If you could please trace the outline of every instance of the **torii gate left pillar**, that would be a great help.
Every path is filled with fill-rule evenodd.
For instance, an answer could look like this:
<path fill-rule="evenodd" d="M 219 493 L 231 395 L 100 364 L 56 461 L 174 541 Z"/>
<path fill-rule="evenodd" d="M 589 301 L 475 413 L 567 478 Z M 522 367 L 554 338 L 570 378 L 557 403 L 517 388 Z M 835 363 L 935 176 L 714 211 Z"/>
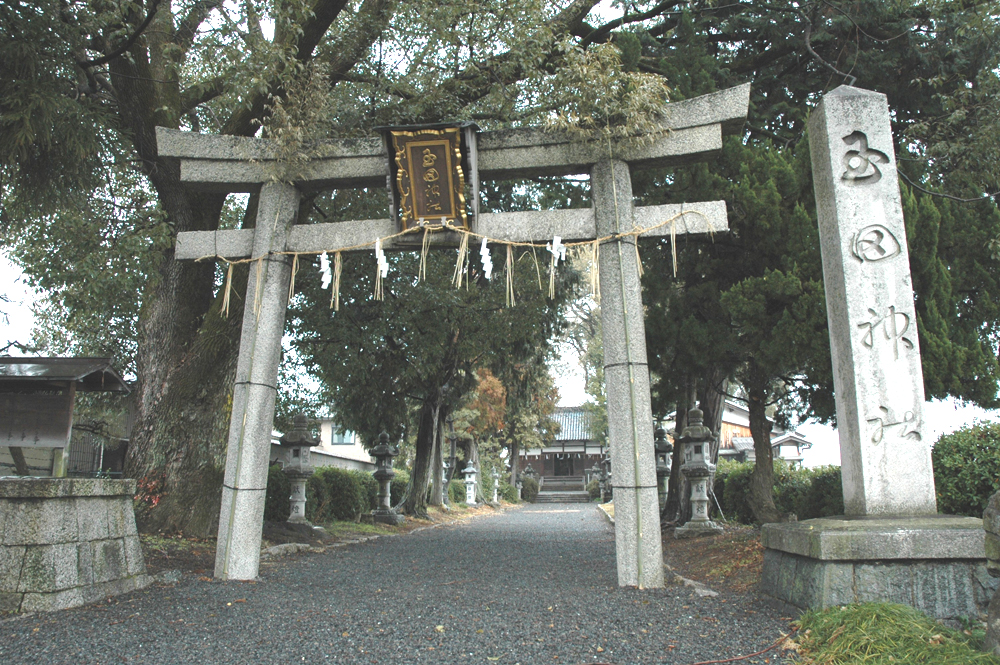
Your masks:
<path fill-rule="evenodd" d="M 750 85 L 667 105 L 664 134 L 651 143 L 587 144 L 563 135 L 529 129 L 487 132 L 479 136 L 479 173 L 482 178 L 509 179 L 590 172 L 593 209 L 478 214 L 475 232 L 500 242 L 543 242 L 557 235 L 569 242 L 614 237 L 601 245 L 600 268 L 609 436 L 616 494 L 616 553 L 619 585 L 650 588 L 664 585 L 649 385 L 636 237 L 628 234 L 645 228 L 644 236 L 725 231 L 728 227 L 724 201 L 635 208 L 633 204 L 630 170 L 699 161 L 721 149 L 723 132 L 741 128 L 747 112 Z M 302 170 L 294 185 L 274 182 L 275 150 L 268 141 L 193 134 L 157 128 L 160 155 L 181 158 L 181 179 L 202 191 L 232 192 L 261 191 L 255 230 L 179 233 L 175 258 L 251 258 L 227 456 L 215 575 L 224 579 L 252 579 L 257 576 L 267 467 L 277 376 L 291 268 L 287 252 L 332 252 L 369 243 L 396 233 L 392 219 L 303 225 L 295 225 L 300 190 L 385 185 L 389 163 L 381 140 L 355 139 L 325 143 L 324 152 Z M 670 219 L 678 219 L 675 227 L 650 228 Z"/>

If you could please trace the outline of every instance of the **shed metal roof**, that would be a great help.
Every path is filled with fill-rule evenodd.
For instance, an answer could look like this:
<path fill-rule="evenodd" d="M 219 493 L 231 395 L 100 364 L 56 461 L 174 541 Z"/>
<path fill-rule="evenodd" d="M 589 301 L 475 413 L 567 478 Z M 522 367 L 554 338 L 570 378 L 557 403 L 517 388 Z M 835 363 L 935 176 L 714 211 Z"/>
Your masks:
<path fill-rule="evenodd" d="M 129 393 L 131 390 L 119 373 L 111 367 L 110 358 L 68 357 L 16 357 L 2 356 L 0 360 L 0 391 L 4 386 L 34 384 L 41 386 L 47 382 L 76 382 L 77 391 L 88 392 L 105 391 Z"/>

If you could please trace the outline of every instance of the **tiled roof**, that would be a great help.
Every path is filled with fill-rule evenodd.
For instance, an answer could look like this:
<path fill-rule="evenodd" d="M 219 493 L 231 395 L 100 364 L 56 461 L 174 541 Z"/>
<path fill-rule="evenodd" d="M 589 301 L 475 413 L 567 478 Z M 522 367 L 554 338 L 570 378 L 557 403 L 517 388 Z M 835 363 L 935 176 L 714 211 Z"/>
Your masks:
<path fill-rule="evenodd" d="M 753 437 L 733 437 L 731 441 L 732 448 L 738 451 L 746 451 L 754 449 Z"/>
<path fill-rule="evenodd" d="M 580 406 L 574 407 L 557 407 L 551 418 L 560 424 L 560 432 L 555 436 L 555 441 L 579 441 L 584 440 L 593 441 L 598 438 L 591 432 L 589 414 Z"/>

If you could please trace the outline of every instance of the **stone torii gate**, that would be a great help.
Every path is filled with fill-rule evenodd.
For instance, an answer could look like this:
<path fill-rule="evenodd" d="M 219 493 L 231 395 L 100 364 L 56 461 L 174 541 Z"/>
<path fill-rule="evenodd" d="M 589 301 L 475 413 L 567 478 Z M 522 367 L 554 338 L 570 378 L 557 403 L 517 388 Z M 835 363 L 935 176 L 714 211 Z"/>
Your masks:
<path fill-rule="evenodd" d="M 593 205 L 590 209 L 477 214 L 471 231 L 499 242 L 543 242 L 558 236 L 568 242 L 613 237 L 599 254 L 609 438 L 615 480 L 617 579 L 622 586 L 657 587 L 664 585 L 650 397 L 636 235 L 621 235 L 677 217 L 674 233 L 720 232 L 729 229 L 724 201 L 634 208 L 630 170 L 688 163 L 707 158 L 721 149 L 723 133 L 737 131 L 746 119 L 750 89 L 747 85 L 667 105 L 664 117 L 664 132 L 651 142 L 584 143 L 561 134 L 531 128 L 480 133 L 478 140 L 478 178 L 507 179 L 590 173 Z M 217 192 L 261 192 L 255 229 L 178 233 L 175 258 L 182 260 L 217 257 L 233 260 L 252 257 L 235 382 L 219 528 L 215 576 L 224 579 L 252 579 L 257 576 L 267 473 L 279 361 L 294 253 L 334 252 L 383 239 L 398 232 L 394 219 L 296 225 L 301 191 L 385 186 L 390 166 L 382 139 L 352 139 L 324 142 L 318 155 L 302 166 L 291 184 L 274 181 L 276 146 L 268 140 L 201 134 L 156 128 L 159 155 L 180 158 L 181 180 L 194 190 Z M 670 235 L 670 224 L 646 231 L 643 235 Z"/>

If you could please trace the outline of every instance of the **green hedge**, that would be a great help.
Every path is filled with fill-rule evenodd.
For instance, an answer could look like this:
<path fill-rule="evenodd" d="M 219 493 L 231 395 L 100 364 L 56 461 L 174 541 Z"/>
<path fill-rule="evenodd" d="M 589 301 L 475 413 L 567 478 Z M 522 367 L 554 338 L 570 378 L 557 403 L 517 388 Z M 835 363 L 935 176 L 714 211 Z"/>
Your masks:
<path fill-rule="evenodd" d="M 265 521 L 279 522 L 286 521 L 290 513 L 290 483 L 281 466 L 276 464 L 269 467 L 268 471 L 264 517 Z"/>
<path fill-rule="evenodd" d="M 535 500 L 539 491 L 539 486 L 538 481 L 531 477 L 523 476 L 521 477 L 522 487 L 522 500 L 524 501 L 533 503 Z"/>
<path fill-rule="evenodd" d="M 370 473 L 356 470 L 347 470 L 334 467 L 322 467 L 308 479 L 307 486 L 306 518 L 311 522 L 320 523 L 335 521 L 356 521 L 362 513 L 369 511 L 376 504 L 378 490 L 377 483 Z"/>
<path fill-rule="evenodd" d="M 592 500 L 601 498 L 600 484 L 598 479 L 593 479 L 587 484 L 586 489 L 588 491 L 589 495 Z"/>
<path fill-rule="evenodd" d="M 981 517 L 990 496 L 1000 489 L 1000 422 L 986 422 L 976 424 L 941 437 L 934 446 L 932 452 L 938 511 L 947 514 Z"/>
<path fill-rule="evenodd" d="M 783 513 L 793 513 L 801 520 L 844 514 L 840 468 L 828 466 L 811 469 L 791 468 L 784 462 L 776 460 L 774 464 L 774 498 L 776 507 Z M 749 524 L 755 522 L 747 498 L 750 475 L 755 465 L 751 462 L 740 463 L 721 460 L 715 478 L 714 490 L 727 519 Z"/>

